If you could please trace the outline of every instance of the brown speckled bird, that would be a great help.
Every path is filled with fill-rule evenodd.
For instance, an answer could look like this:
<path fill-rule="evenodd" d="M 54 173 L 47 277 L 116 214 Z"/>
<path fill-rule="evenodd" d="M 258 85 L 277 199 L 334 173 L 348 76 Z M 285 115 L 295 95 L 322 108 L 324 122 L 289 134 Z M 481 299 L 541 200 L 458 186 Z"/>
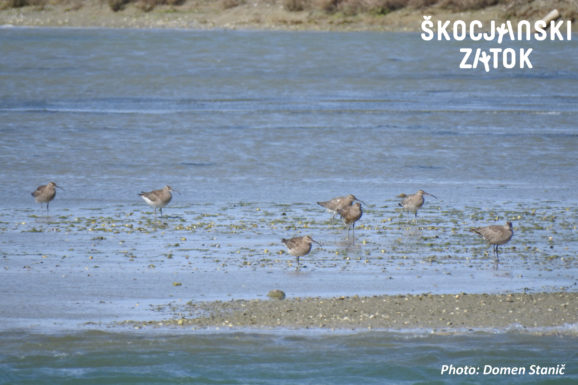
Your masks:
<path fill-rule="evenodd" d="M 504 244 L 510 241 L 513 235 L 513 229 L 512 222 L 508 222 L 504 225 L 493 225 L 484 227 L 472 228 L 471 231 L 476 233 L 480 235 L 490 244 L 494 246 L 494 249 L 496 262 L 499 262 L 499 246 Z"/>
<path fill-rule="evenodd" d="M 59 186 L 57 186 L 55 182 L 50 182 L 45 185 L 38 186 L 36 190 L 30 194 L 34 197 L 36 202 L 40 203 L 42 206 L 42 203 L 46 203 L 47 214 L 49 210 L 49 204 L 54 198 L 56 194 L 56 188 L 63 189 Z"/>
<path fill-rule="evenodd" d="M 290 254 L 296 257 L 297 264 L 297 268 L 299 268 L 300 261 L 300 257 L 308 254 L 311 250 L 313 241 L 318 244 L 320 242 L 314 241 L 309 235 L 305 235 L 307 236 L 296 237 L 288 239 L 282 239 L 282 241 L 287 247 Z"/>
<path fill-rule="evenodd" d="M 166 185 L 163 189 L 155 190 L 148 192 L 142 192 L 139 194 L 145 202 L 151 206 L 155 208 L 155 216 L 156 214 L 156 209 L 159 208 L 160 214 L 162 217 L 162 208 L 166 206 L 170 202 L 172 198 L 172 191 L 176 191 L 170 186 Z"/>
<path fill-rule="evenodd" d="M 355 223 L 362 217 L 363 213 L 361 205 L 358 201 L 354 204 L 346 207 L 342 209 L 338 210 L 338 212 L 341 216 L 344 222 L 348 227 L 348 240 L 349 238 L 349 233 L 351 229 L 353 236 L 353 243 L 355 240 L 355 233 L 354 231 Z"/>
<path fill-rule="evenodd" d="M 425 201 L 423 196 L 428 195 L 438 199 L 435 195 L 426 192 L 421 189 L 414 194 L 406 196 L 399 204 L 404 210 L 413 212 L 417 219 L 417 212 L 423 205 Z"/>
<path fill-rule="evenodd" d="M 327 209 L 327 211 L 332 213 L 332 220 L 339 211 L 340 210 L 344 209 L 353 204 L 353 202 L 357 201 L 365 203 L 352 194 L 348 194 L 350 195 L 344 196 L 336 197 L 328 201 L 317 202 L 317 204 Z"/>

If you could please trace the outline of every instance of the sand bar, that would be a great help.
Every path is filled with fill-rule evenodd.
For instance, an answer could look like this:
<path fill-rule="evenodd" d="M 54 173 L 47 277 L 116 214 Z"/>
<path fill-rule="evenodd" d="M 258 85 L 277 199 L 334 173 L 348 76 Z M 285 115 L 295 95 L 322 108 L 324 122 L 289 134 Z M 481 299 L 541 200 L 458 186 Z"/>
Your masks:
<path fill-rule="evenodd" d="M 357 296 L 326 298 L 296 298 L 281 300 L 241 300 L 189 303 L 184 307 L 170 309 L 180 316 L 168 320 L 141 322 L 127 321 L 123 323 L 139 328 L 147 326 L 154 327 L 178 326 L 200 328 L 276 328 L 367 329 L 432 329 L 455 330 L 489 328 L 501 329 L 511 327 L 522 329 L 564 327 L 572 334 L 578 321 L 578 292 L 555 292 L 549 293 L 471 294 L 406 295 L 361 297 Z"/>

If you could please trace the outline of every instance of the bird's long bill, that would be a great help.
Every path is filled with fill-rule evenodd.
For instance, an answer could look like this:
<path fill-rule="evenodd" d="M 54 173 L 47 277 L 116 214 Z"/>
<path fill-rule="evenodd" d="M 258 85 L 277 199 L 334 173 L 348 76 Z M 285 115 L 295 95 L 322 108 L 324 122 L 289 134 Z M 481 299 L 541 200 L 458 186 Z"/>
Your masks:
<path fill-rule="evenodd" d="M 323 246 L 321 243 L 313 239 L 311 239 L 313 243 L 314 242 L 318 244 L 318 245 Z"/>
<path fill-rule="evenodd" d="M 64 189 L 60 186 L 55 184 L 54 186 L 57 188 L 58 188 L 64 191 Z"/>
<path fill-rule="evenodd" d="M 434 198 L 439 200 L 439 198 L 434 195 L 430 193 L 424 192 L 425 195 L 428 195 L 434 197 Z"/>

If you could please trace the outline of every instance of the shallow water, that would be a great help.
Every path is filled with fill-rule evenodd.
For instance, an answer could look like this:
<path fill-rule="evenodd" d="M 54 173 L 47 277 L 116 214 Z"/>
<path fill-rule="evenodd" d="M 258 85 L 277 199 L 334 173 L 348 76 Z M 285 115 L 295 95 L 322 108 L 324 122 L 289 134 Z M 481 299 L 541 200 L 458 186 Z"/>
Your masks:
<path fill-rule="evenodd" d="M 534 336 L 515 332 L 494 334 L 479 333 L 449 336 L 407 333 L 363 332 L 353 334 L 279 333 L 162 334 L 158 335 L 123 333 L 86 332 L 76 334 L 60 335 L 2 336 L 3 343 L 0 349 L 0 383 L 39 384 L 77 384 L 96 383 L 101 384 L 136 383 L 141 384 L 188 383 L 209 384 L 216 383 L 239 384 L 348 384 L 360 383 L 379 384 L 386 382 L 396 384 L 437 383 L 542 383 L 571 384 L 578 378 L 576 367 L 576 340 L 555 336 Z M 476 373 L 471 375 L 441 374 L 443 365 L 476 367 Z M 563 374 L 549 375 L 532 374 L 532 364 L 559 370 L 564 365 Z M 524 368 L 524 375 L 493 375 L 492 368 Z"/>
<path fill-rule="evenodd" d="M 576 290 L 578 244 L 576 240 L 578 153 L 578 72 L 575 62 L 577 41 L 534 43 L 533 70 L 458 71 L 460 58 L 456 44 L 422 42 L 416 34 L 381 33 L 229 32 L 43 29 L 0 29 L 0 195 L 7 197 L 0 206 L 0 314 L 2 330 L 35 330 L 49 333 L 86 327 L 111 328 L 110 321 L 162 318 L 157 305 L 234 298 L 264 298 L 269 289 L 280 288 L 292 296 Z M 352 243 L 341 225 L 314 203 L 352 192 L 366 203 Z M 515 238 L 501 249 L 501 262 L 496 270 L 490 248 L 468 231 L 469 227 L 514 221 Z M 279 239 L 306 233 L 320 241 L 299 272 Z M 167 185 L 178 191 L 160 219 L 136 194 Z M 398 210 L 398 193 L 412 193 L 422 188 L 441 199 L 428 198 L 417 219 Z M 47 213 L 29 195 L 36 186 L 53 180 L 62 186 Z M 411 339 L 409 357 L 417 355 L 422 343 Z M 419 376 L 395 377 L 398 382 L 424 380 Z M 328 358 L 327 366 L 342 362 L 345 356 Z M 70 363 L 78 377 L 91 376 Z M 50 376 L 41 369 L 33 381 Z M 217 349 L 227 349 L 229 335 Z"/>

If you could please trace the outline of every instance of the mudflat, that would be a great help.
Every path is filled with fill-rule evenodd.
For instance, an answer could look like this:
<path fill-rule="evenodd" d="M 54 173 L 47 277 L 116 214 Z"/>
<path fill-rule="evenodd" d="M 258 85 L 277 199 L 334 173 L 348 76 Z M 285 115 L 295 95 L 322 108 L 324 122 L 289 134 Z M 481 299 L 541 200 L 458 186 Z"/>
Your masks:
<path fill-rule="evenodd" d="M 179 315 L 167 320 L 142 322 L 127 321 L 123 323 L 138 328 L 149 326 L 155 327 L 178 326 L 200 328 L 290 328 L 351 329 L 424 329 L 459 330 L 474 328 L 538 328 L 542 334 L 549 328 L 575 325 L 578 321 L 578 292 L 553 292 L 552 293 L 458 294 L 385 295 L 368 297 L 351 296 L 328 298 L 303 298 L 259 300 L 240 300 L 191 303 L 180 307 L 168 305 L 169 311 Z M 565 331 L 572 333 L 571 327 Z"/>

